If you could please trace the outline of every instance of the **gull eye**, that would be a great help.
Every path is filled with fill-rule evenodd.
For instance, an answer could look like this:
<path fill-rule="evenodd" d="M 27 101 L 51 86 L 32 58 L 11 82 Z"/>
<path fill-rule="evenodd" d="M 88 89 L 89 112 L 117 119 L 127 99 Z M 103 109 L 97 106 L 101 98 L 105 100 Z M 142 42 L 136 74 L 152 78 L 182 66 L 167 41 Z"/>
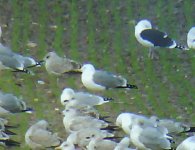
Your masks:
<path fill-rule="evenodd" d="M 48 56 L 50 55 L 46 56 L 47 60 L 50 56 Z"/>
<path fill-rule="evenodd" d="M 69 101 L 70 100 L 64 100 L 65 103 Z"/>

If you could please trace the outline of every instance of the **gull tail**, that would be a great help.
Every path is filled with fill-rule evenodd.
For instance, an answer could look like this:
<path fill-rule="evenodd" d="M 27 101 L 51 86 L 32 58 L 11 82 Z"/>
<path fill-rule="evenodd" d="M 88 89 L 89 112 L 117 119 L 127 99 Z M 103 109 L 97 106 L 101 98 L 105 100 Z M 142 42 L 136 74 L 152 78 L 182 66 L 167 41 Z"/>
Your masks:
<path fill-rule="evenodd" d="M 184 131 L 183 133 L 194 132 L 195 132 L 195 127 L 190 127 L 189 129 Z"/>
<path fill-rule="evenodd" d="M 27 109 L 20 111 L 23 112 L 30 113 L 30 114 L 34 112 L 35 111 L 31 108 L 25 108 Z"/>
<path fill-rule="evenodd" d="M 32 74 L 32 72 L 26 69 L 20 70 L 21 69 L 16 69 L 11 72 L 19 72 L 28 74 Z"/>
<path fill-rule="evenodd" d="M 104 128 L 101 128 L 101 130 L 104 130 L 117 131 L 121 129 L 117 126 L 111 125 L 108 126 Z"/>
<path fill-rule="evenodd" d="M 176 45 L 175 48 L 182 50 L 185 50 L 183 51 L 188 50 L 189 50 L 189 48 L 185 46 L 180 45 Z"/>
<path fill-rule="evenodd" d="M 138 89 L 138 87 L 136 85 L 126 84 L 126 86 L 119 86 L 116 88 L 125 88 L 134 89 Z"/>
<path fill-rule="evenodd" d="M 99 116 L 99 120 L 102 120 L 108 123 L 113 123 L 107 120 L 107 119 L 111 117 L 109 116 Z"/>
<path fill-rule="evenodd" d="M 119 137 L 116 136 L 112 137 L 106 137 L 102 139 L 114 141 L 116 142 L 118 142 L 124 137 Z"/>
<path fill-rule="evenodd" d="M 106 137 L 102 139 L 106 139 L 109 140 L 114 139 L 122 139 L 124 137 L 119 137 L 115 136 L 113 137 Z"/>
<path fill-rule="evenodd" d="M 13 125 L 4 125 L 6 129 L 7 128 L 18 128 L 19 127 L 18 123 L 17 125 L 13 126 L 15 125 L 11 126 Z"/>
<path fill-rule="evenodd" d="M 27 68 L 40 67 L 43 65 L 44 61 L 45 60 L 39 60 L 41 61 L 37 61 L 35 65 L 32 65 L 25 68 Z"/>
<path fill-rule="evenodd" d="M 13 146 L 18 146 L 19 147 L 21 143 L 18 142 L 10 139 L 6 140 L 0 140 L 1 143 L 2 141 L 5 145 L 6 146 L 10 147 Z"/>
<path fill-rule="evenodd" d="M 7 129 L 5 129 L 4 133 L 6 133 L 8 135 L 17 135 L 17 134 Z"/>

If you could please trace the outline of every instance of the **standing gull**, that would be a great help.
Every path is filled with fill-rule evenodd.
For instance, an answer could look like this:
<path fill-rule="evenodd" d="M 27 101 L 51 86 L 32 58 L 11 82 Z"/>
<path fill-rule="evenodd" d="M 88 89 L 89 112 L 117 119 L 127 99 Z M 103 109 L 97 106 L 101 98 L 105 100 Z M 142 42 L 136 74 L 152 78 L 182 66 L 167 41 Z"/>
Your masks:
<path fill-rule="evenodd" d="M 27 131 L 25 135 L 25 140 L 27 145 L 32 149 L 38 150 L 39 149 L 43 149 L 51 147 L 59 146 L 60 144 L 60 139 L 55 132 L 53 135 L 53 133 L 47 130 L 48 126 L 48 122 L 44 120 L 41 120 L 39 121 L 30 127 Z"/>
<path fill-rule="evenodd" d="M 75 92 L 73 89 L 69 88 L 65 88 L 62 93 L 61 96 L 61 104 L 66 106 L 67 109 L 67 105 L 69 107 L 77 107 L 90 106 L 101 105 L 110 101 L 111 100 L 113 99 L 111 98 L 104 98 L 100 96 L 92 94 L 85 92 Z"/>
<path fill-rule="evenodd" d="M 156 29 L 152 28 L 152 26 L 149 20 L 144 19 L 144 20 L 139 21 L 135 27 L 135 36 L 138 42 L 142 44 L 144 46 L 149 47 L 149 52 L 148 56 L 151 58 L 153 58 L 154 57 L 153 50 L 154 47 L 162 47 L 171 49 L 173 48 L 177 48 L 183 50 L 189 50 L 186 47 L 178 45 L 175 40 L 171 39 L 167 34 Z"/>
<path fill-rule="evenodd" d="M 100 91 L 112 88 L 122 88 L 137 89 L 137 86 L 135 85 L 128 84 L 126 79 L 124 77 L 117 75 L 115 75 L 111 73 L 104 71 L 99 70 L 95 70 L 94 66 L 91 64 L 84 64 L 81 69 L 82 71 L 81 79 L 84 86 L 88 89 L 96 91 Z"/>
<path fill-rule="evenodd" d="M 194 49 L 195 49 L 195 27 L 192 27 L 189 31 L 187 35 L 187 44 L 189 48 Z"/>
<path fill-rule="evenodd" d="M 78 71 L 81 67 L 81 63 L 80 65 L 79 63 L 75 61 L 65 57 L 61 57 L 59 56 L 54 52 L 49 52 L 44 58 L 45 63 L 45 67 L 48 73 L 51 74 L 60 75 L 64 73 L 71 72 L 80 72 Z"/>

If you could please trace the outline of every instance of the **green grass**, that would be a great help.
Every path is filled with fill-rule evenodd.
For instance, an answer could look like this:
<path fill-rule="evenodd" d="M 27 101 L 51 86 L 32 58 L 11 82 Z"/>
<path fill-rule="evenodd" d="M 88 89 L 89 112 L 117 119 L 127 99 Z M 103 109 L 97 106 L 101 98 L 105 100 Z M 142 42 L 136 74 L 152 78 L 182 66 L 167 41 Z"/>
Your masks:
<path fill-rule="evenodd" d="M 0 24 L 8 24 L 8 28 L 3 28 L 3 36 L 5 41 L 15 51 L 27 55 L 31 55 L 38 59 L 42 59 L 47 52 L 54 48 L 59 55 L 67 55 L 76 60 L 86 62 L 90 62 L 94 64 L 96 68 L 106 70 L 124 76 L 132 84 L 138 85 L 139 90 L 111 90 L 97 94 L 115 98 L 114 102 L 98 108 L 102 114 L 111 114 L 113 122 L 118 114 L 124 111 L 140 113 L 147 115 L 157 115 L 163 118 L 172 118 L 187 122 L 193 125 L 195 124 L 194 102 L 195 94 L 194 82 L 195 68 L 195 59 L 193 50 L 182 52 L 176 49 L 171 50 L 159 48 L 156 50 L 160 58 L 159 60 L 152 60 L 147 57 L 148 53 L 148 49 L 140 45 L 136 40 L 134 36 L 134 22 L 143 18 L 147 18 L 160 29 L 166 32 L 177 41 L 185 44 L 187 31 L 195 24 L 193 19 L 194 15 L 192 7 L 193 1 L 170 2 L 168 6 L 163 0 L 155 1 L 152 6 L 149 1 L 123 0 L 106 1 L 102 0 L 96 1 L 91 0 L 87 1 L 51 1 L 47 0 L 25 1 L 14 0 L 9 2 L 5 1 L 0 1 Z M 2 91 L 15 94 L 24 98 L 29 106 L 31 106 L 36 110 L 34 114 L 17 114 L 11 117 L 13 123 L 22 125 L 15 131 L 21 134 L 12 138 L 22 142 L 21 148 L 15 148 L 27 150 L 29 148 L 24 143 L 24 133 L 32 123 L 38 119 L 47 119 L 52 125 L 51 127 L 54 131 L 59 132 L 60 136 L 65 137 L 64 126 L 59 122 L 63 120 L 58 111 L 53 111 L 56 107 L 62 109 L 59 100 L 62 88 L 67 87 L 72 87 L 78 90 L 80 89 L 88 91 L 81 85 L 80 76 L 70 76 L 66 75 L 58 79 L 53 75 L 48 75 L 44 67 L 33 69 L 35 76 L 31 76 L 24 74 L 19 74 L 15 75 L 7 71 L 2 71 L 0 85 Z M 27 42 L 32 40 L 37 43 L 37 47 L 33 48 L 27 47 Z M 47 83 L 44 85 L 39 85 L 36 80 L 42 80 Z M 21 83 L 21 87 L 17 86 L 16 83 Z M 50 28 L 55 25 L 58 28 Z M 9 16 L 7 11 L 11 11 Z"/>

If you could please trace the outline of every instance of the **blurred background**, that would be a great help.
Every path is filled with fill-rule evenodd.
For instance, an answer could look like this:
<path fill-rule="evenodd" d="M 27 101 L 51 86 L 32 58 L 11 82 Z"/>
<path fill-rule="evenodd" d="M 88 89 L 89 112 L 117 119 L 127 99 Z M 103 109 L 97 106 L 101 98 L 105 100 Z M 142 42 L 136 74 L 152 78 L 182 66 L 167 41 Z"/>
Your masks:
<path fill-rule="evenodd" d="M 177 0 L 173 1 L 165 0 L 147 0 L 143 1 L 131 0 L 114 0 L 110 1 L 102 0 L 57 0 L 53 1 L 47 0 L 0 0 L 0 24 L 2 28 L 2 35 L 1 42 L 21 54 L 31 56 L 37 60 L 41 60 L 48 51 L 56 51 L 61 57 L 65 55 L 70 58 L 83 63 L 91 62 L 96 68 L 119 74 L 128 79 L 130 83 L 136 84 L 139 90 L 121 90 L 112 89 L 98 94 L 105 96 L 114 98 L 114 102 L 98 107 L 100 114 L 107 115 L 111 115 L 110 120 L 115 121 L 117 115 L 124 111 L 140 113 L 146 115 L 156 115 L 162 118 L 172 118 L 195 126 L 195 54 L 193 50 L 181 52 L 175 49 L 168 49 L 158 48 L 157 52 L 160 59 L 152 60 L 148 57 L 148 49 L 139 44 L 136 40 L 134 34 L 134 27 L 137 21 L 145 18 L 150 20 L 155 27 L 167 33 L 180 44 L 186 45 L 186 35 L 190 28 L 195 25 L 195 12 L 194 14 L 195 2 L 192 0 Z M 38 68 L 34 68 L 35 76 L 21 73 L 13 73 L 9 71 L 0 71 L 0 88 L 3 92 L 12 93 L 24 99 L 27 104 L 35 109 L 35 114 L 18 114 L 8 117 L 11 123 L 21 125 L 15 132 L 19 134 L 11 138 L 23 143 L 20 148 L 11 148 L 15 150 L 27 150 L 24 140 L 24 135 L 29 126 L 36 121 L 40 119 L 45 119 L 50 122 L 52 130 L 59 133 L 62 138 L 67 137 L 62 122 L 62 117 L 60 113 L 63 109 L 60 103 L 60 95 L 64 87 L 70 87 L 76 90 L 88 91 L 81 85 L 80 75 L 66 75 L 59 77 L 48 74 L 44 67 Z M 39 81 L 44 81 L 45 84 L 39 84 Z"/>

